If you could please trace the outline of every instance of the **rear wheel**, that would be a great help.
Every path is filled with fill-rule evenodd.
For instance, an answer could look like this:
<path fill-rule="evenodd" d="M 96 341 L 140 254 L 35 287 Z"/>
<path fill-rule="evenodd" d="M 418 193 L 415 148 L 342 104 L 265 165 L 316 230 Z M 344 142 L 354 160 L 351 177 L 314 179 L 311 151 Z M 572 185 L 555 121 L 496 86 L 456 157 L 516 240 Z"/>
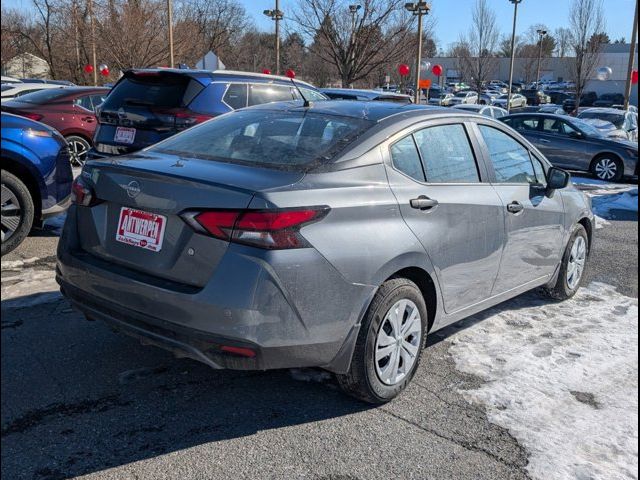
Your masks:
<path fill-rule="evenodd" d="M 82 167 L 86 161 L 88 152 L 90 148 L 90 144 L 87 140 L 82 137 L 74 135 L 65 137 L 65 138 L 69 147 L 70 159 L 72 166 Z"/>
<path fill-rule="evenodd" d="M 546 294 L 552 298 L 559 300 L 565 300 L 574 296 L 581 284 L 587 264 L 589 252 L 589 246 L 587 233 L 583 225 L 577 224 L 564 253 L 557 280 L 554 285 L 545 287 Z"/>
<path fill-rule="evenodd" d="M 32 198 L 28 189 L 23 182 L 9 172 L 1 170 L 1 255 L 5 255 L 17 247 L 24 239 L 28 234 L 32 226 L 34 218 L 34 207 Z"/>
<path fill-rule="evenodd" d="M 418 366 L 426 336 L 427 310 L 423 296 L 415 283 L 403 278 L 394 278 L 384 283 L 377 292 L 362 323 L 349 371 L 345 374 L 337 376 L 338 383 L 345 392 L 366 402 L 378 404 L 388 402 L 404 390 L 412 378 Z"/>
<path fill-rule="evenodd" d="M 591 166 L 591 173 L 599 179 L 606 181 L 618 181 L 622 178 L 624 171 L 624 167 L 621 161 L 617 158 L 611 155 L 601 155 L 594 159 Z"/>

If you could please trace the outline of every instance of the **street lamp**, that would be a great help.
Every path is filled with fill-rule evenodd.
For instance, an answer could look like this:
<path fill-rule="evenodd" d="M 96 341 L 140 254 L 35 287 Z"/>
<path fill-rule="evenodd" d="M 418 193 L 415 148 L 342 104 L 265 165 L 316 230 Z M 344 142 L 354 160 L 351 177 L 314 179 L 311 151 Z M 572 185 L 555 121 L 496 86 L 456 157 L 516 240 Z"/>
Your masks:
<path fill-rule="evenodd" d="M 279 26 L 279 22 L 284 18 L 284 14 L 279 8 L 279 0 L 275 0 L 275 9 L 271 10 L 264 10 L 263 14 L 275 21 L 275 46 L 276 66 L 275 70 L 276 75 L 280 75 L 280 43 Z"/>
<path fill-rule="evenodd" d="M 518 4 L 522 2 L 522 0 L 508 0 L 514 4 L 514 8 L 513 25 L 511 43 L 511 54 L 509 74 L 508 96 L 507 101 L 507 111 L 510 112 L 511 104 L 512 85 L 515 55 L 515 40 L 516 34 L 517 12 Z"/>
<path fill-rule="evenodd" d="M 428 14 L 431 8 L 430 4 L 424 1 L 419 2 L 405 3 L 405 9 L 418 17 L 418 45 L 416 59 L 415 73 L 416 77 L 415 94 L 415 103 L 420 104 L 420 70 L 421 62 L 422 40 L 422 16 Z"/>
<path fill-rule="evenodd" d="M 539 37 L 539 46 L 538 59 L 537 66 L 536 87 L 536 91 L 539 87 L 540 79 L 540 66 L 542 51 L 542 43 L 543 37 L 547 34 L 547 30 L 538 29 L 536 31 Z"/>
<path fill-rule="evenodd" d="M 636 0 L 635 12 L 633 26 L 632 31 L 629 60 L 628 64 L 627 77 L 625 88 L 625 95 L 624 106 L 625 110 L 628 109 L 629 105 L 632 88 L 632 80 L 631 80 L 635 58 L 636 42 L 637 33 L 638 25 L 638 0 Z"/>
<path fill-rule="evenodd" d="M 350 42 L 349 48 L 351 49 L 350 54 L 351 68 L 353 72 L 353 65 L 355 58 L 355 37 L 356 23 L 358 12 L 362 7 L 358 4 L 352 4 L 348 6 L 352 19 Z"/>
<path fill-rule="evenodd" d="M 169 59 L 170 67 L 174 69 L 174 53 L 173 30 L 173 17 L 172 0 L 167 0 L 167 13 L 169 44 Z"/>

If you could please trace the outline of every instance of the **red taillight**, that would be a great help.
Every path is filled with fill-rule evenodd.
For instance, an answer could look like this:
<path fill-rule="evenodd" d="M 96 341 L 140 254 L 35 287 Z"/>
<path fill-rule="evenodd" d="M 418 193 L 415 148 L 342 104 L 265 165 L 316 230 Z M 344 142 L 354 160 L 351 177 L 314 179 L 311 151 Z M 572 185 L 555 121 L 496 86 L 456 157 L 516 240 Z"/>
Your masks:
<path fill-rule="evenodd" d="M 24 113 L 21 115 L 32 120 L 36 121 L 40 121 L 43 117 L 43 115 L 35 113 Z"/>
<path fill-rule="evenodd" d="M 201 114 L 180 108 L 175 108 L 171 109 L 152 109 L 153 113 L 160 117 L 164 121 L 173 122 L 176 129 L 185 129 L 213 118 L 211 115 Z"/>
<path fill-rule="evenodd" d="M 242 347 L 228 346 L 224 345 L 220 347 L 222 352 L 233 354 L 236 355 L 250 358 L 254 358 L 256 355 L 255 351 L 251 349 Z"/>
<path fill-rule="evenodd" d="M 299 231 L 302 226 L 318 221 L 328 213 L 329 208 L 324 206 L 298 209 L 266 210 L 215 210 L 185 214 L 184 217 L 193 227 L 202 232 L 221 239 L 267 249 L 286 249 L 307 247 L 308 243 L 302 236 Z"/>
<path fill-rule="evenodd" d="M 72 202 L 78 205 L 85 206 L 91 206 L 95 205 L 100 202 L 96 197 L 93 190 L 88 186 L 84 184 L 80 177 L 77 177 L 72 184 L 72 189 L 71 194 Z"/>

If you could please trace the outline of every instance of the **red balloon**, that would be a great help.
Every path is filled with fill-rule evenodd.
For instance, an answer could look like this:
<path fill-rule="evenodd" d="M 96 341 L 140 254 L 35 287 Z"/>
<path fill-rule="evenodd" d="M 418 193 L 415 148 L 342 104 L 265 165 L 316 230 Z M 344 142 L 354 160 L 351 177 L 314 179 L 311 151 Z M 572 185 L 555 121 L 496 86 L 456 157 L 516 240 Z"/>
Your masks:
<path fill-rule="evenodd" d="M 408 76 L 410 72 L 410 69 L 408 65 L 404 64 L 400 64 L 398 67 L 398 73 L 402 76 Z"/>
<path fill-rule="evenodd" d="M 262 73 L 267 75 L 271 74 L 271 70 L 265 68 L 265 69 L 262 70 Z"/>
<path fill-rule="evenodd" d="M 84 72 L 87 73 L 91 73 L 95 70 L 94 69 L 93 65 L 89 64 L 88 64 L 84 66 Z"/>
<path fill-rule="evenodd" d="M 637 84 L 638 82 L 638 72 L 637 70 L 633 70 L 631 76 L 631 83 L 633 84 Z"/>
<path fill-rule="evenodd" d="M 108 68 L 103 68 L 100 73 L 104 76 L 108 76 L 110 72 Z"/>
<path fill-rule="evenodd" d="M 441 65 L 437 64 L 432 67 L 432 73 L 437 76 L 441 76 L 443 72 L 443 68 Z"/>
<path fill-rule="evenodd" d="M 296 75 L 294 70 L 290 69 L 288 69 L 285 74 L 287 77 L 292 79 L 295 78 Z"/>

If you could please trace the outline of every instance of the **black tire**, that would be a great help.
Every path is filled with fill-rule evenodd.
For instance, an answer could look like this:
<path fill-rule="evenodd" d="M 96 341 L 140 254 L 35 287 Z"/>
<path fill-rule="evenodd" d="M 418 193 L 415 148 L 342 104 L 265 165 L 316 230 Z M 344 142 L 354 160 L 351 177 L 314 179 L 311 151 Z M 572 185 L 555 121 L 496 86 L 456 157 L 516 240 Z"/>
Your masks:
<path fill-rule="evenodd" d="M 343 391 L 352 396 L 369 403 L 376 404 L 386 403 L 402 392 L 411 380 L 419 364 L 421 354 L 425 344 L 427 327 L 427 308 L 423 297 L 417 285 L 406 278 L 392 278 L 381 286 L 375 296 L 362 322 L 350 367 L 347 373 L 336 376 L 338 382 Z M 420 317 L 421 336 L 415 360 L 411 368 L 399 382 L 393 385 L 387 385 L 381 381 L 376 370 L 375 356 L 376 338 L 388 312 L 397 302 L 404 299 L 410 299 L 417 307 Z"/>
<path fill-rule="evenodd" d="M 602 154 L 595 157 L 591 164 L 590 170 L 593 175 L 600 180 L 612 182 L 617 182 L 621 180 L 624 174 L 624 164 L 618 157 L 612 154 Z M 611 167 L 613 164 L 615 171 L 612 176 L 607 172 L 612 172 Z"/>
<path fill-rule="evenodd" d="M 543 289 L 543 293 L 547 296 L 556 300 L 565 300 L 573 297 L 580 287 L 585 276 L 586 269 L 588 265 L 589 252 L 589 242 L 587 233 L 583 225 L 577 224 L 570 238 L 564 253 L 558 276 L 554 285 L 548 285 Z M 586 246 L 586 252 L 585 267 L 577 284 L 573 288 L 568 285 L 568 273 L 569 261 L 571 257 L 571 251 L 578 237 L 582 237 Z"/>
<path fill-rule="evenodd" d="M 30 193 L 28 189 L 22 181 L 7 171 L 2 170 L 1 175 L 2 197 L 2 232 L 1 255 L 3 256 L 16 248 L 24 239 L 30 231 L 33 224 L 35 211 L 33 201 Z"/>
<path fill-rule="evenodd" d="M 69 147 L 70 159 L 72 166 L 81 167 L 83 166 L 87 158 L 87 154 L 91 147 L 90 142 L 84 138 L 80 136 L 74 135 L 70 135 L 65 138 Z"/>

